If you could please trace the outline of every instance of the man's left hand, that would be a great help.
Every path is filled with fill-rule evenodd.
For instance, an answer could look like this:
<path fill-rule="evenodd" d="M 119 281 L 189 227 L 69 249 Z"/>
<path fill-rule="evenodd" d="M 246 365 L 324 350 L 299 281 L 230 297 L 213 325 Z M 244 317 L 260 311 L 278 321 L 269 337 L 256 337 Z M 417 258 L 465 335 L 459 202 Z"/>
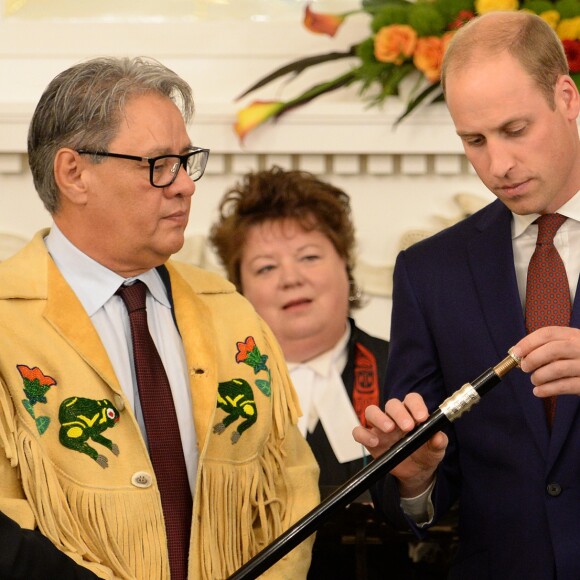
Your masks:
<path fill-rule="evenodd" d="M 533 393 L 540 398 L 563 394 L 573 394 L 580 395 L 580 329 L 568 327 L 551 326 L 538 329 L 521 340 L 513 347 L 514 354 L 522 358 L 521 369 L 529 374 L 534 387 Z"/>

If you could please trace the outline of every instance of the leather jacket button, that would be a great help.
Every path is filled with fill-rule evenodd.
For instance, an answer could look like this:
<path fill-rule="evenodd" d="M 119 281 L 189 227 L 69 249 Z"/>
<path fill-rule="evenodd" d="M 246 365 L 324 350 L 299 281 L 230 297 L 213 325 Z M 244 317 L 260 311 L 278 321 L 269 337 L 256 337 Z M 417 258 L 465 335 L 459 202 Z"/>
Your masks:
<path fill-rule="evenodd" d="M 559 496 L 561 494 L 562 490 L 561 486 L 557 483 L 553 482 L 547 485 L 547 492 L 550 496 L 555 497 Z"/>
<path fill-rule="evenodd" d="M 119 412 L 123 411 L 125 407 L 125 404 L 123 399 L 120 395 L 116 394 L 114 397 L 114 402 L 116 407 Z"/>
<path fill-rule="evenodd" d="M 153 477 L 149 473 L 141 471 L 134 473 L 131 479 L 131 483 L 135 486 L 141 488 L 147 488 L 151 486 L 153 482 Z"/>

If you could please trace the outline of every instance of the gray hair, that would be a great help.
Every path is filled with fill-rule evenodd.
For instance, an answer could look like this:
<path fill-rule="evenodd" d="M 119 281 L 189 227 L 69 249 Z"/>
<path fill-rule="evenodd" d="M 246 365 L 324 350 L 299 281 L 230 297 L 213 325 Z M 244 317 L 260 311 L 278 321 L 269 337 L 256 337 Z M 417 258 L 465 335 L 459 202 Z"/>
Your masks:
<path fill-rule="evenodd" d="M 32 117 L 28 135 L 28 149 L 29 163 L 35 187 L 47 210 L 53 215 L 60 207 L 60 195 L 55 179 L 53 165 L 56 154 L 60 148 L 105 150 L 118 131 L 122 114 L 128 99 L 149 92 L 156 92 L 171 99 L 180 109 L 187 125 L 195 112 L 191 86 L 175 73 L 154 59 L 142 57 L 132 58 L 119 58 L 101 57 L 77 64 L 62 72 L 53 79 L 43 93 Z"/>

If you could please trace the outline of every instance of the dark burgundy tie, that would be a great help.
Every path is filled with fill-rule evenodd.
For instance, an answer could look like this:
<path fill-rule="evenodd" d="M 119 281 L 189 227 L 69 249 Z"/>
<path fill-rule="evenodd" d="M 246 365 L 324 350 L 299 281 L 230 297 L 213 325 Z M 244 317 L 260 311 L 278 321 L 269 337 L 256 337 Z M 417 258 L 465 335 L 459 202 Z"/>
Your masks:
<path fill-rule="evenodd" d="M 137 281 L 129 286 L 121 286 L 117 292 L 127 307 L 129 315 L 132 338 L 134 362 L 140 399 L 148 441 L 150 456 L 160 492 L 166 528 L 171 575 L 172 580 L 187 580 L 188 557 L 192 510 L 192 499 L 173 399 L 168 379 L 162 362 L 148 329 L 146 306 L 147 287 L 143 282 Z"/>
<path fill-rule="evenodd" d="M 545 214 L 536 220 L 538 227 L 538 235 L 535 250 L 528 267 L 525 311 L 526 329 L 528 333 L 545 326 L 570 326 L 571 302 L 569 286 L 564 264 L 553 242 L 556 232 L 567 218 L 559 214 Z M 556 397 L 549 397 L 544 400 L 549 425 L 551 426 L 555 415 Z"/>

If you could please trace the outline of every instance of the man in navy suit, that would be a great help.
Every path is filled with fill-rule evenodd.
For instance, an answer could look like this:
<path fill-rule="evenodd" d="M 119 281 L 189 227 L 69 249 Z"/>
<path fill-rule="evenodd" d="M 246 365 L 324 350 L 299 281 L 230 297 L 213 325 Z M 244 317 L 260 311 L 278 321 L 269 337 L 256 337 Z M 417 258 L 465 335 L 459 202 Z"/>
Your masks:
<path fill-rule="evenodd" d="M 374 488 L 375 503 L 393 524 L 412 528 L 420 536 L 459 499 L 459 550 L 449 577 L 462 579 L 575 580 L 580 579 L 580 297 L 574 302 L 580 267 L 580 143 L 577 121 L 580 108 L 580 94 L 570 75 L 561 43 L 551 28 L 539 17 L 521 12 L 494 12 L 473 20 L 456 34 L 445 56 L 442 80 L 448 107 L 467 156 L 483 182 L 499 198 L 475 215 L 399 254 L 395 268 L 390 356 L 385 380 L 389 398 L 384 410 L 370 406 L 366 413 L 371 429 L 357 427 L 353 434 L 376 458 L 422 421 L 452 392 L 504 358 L 511 346 L 523 362 L 469 412 L 444 431 L 438 432 Z M 536 244 L 539 215 L 557 213 L 567 217 L 553 241 L 565 265 L 573 305 L 569 326 L 548 326 L 527 334 L 524 316 L 528 264 Z M 543 399 L 557 394 L 556 416 L 550 428 L 544 412 Z"/>

